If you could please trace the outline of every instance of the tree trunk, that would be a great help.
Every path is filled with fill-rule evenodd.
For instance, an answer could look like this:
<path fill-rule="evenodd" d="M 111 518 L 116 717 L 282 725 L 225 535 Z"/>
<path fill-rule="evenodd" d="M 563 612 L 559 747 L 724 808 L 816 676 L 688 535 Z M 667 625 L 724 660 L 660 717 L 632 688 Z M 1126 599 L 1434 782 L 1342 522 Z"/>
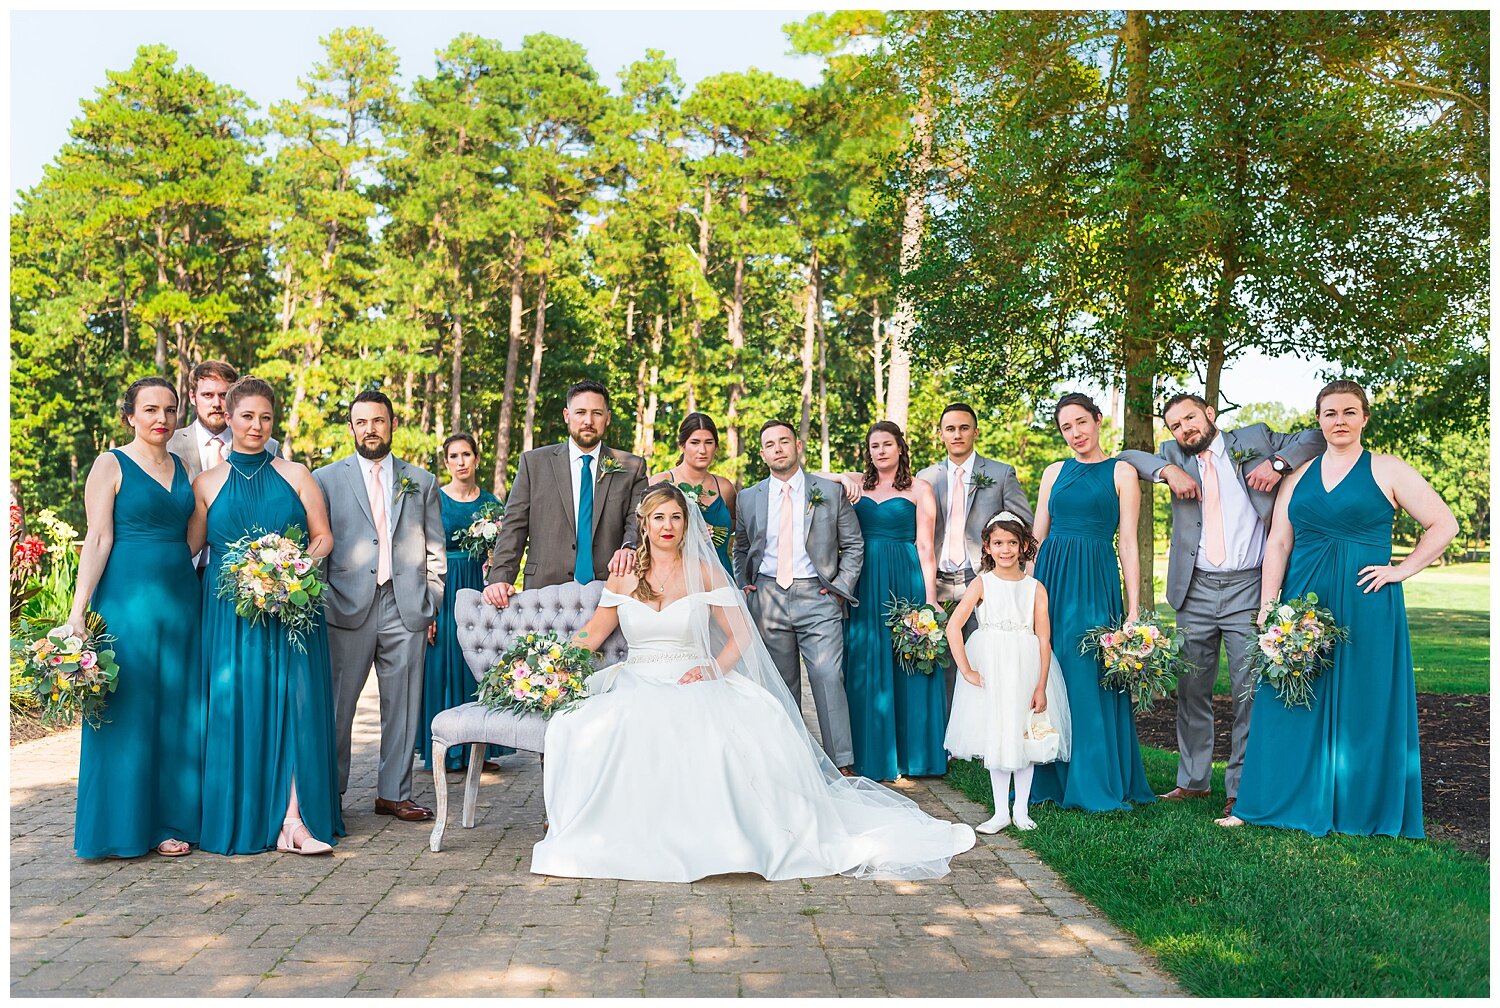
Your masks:
<path fill-rule="evenodd" d="M 815 274 L 814 294 L 820 307 L 817 319 L 818 355 L 818 389 L 820 424 L 820 458 L 822 471 L 826 472 L 831 471 L 828 414 L 827 371 L 827 335 L 821 309 L 823 298 L 823 287 L 820 274 Z"/>
<path fill-rule="evenodd" d="M 461 312 L 455 312 L 452 319 L 451 332 L 450 404 L 449 421 L 452 431 L 456 432 L 461 429 L 462 410 L 461 406 L 462 356 L 464 341 L 463 316 Z"/>
<path fill-rule="evenodd" d="M 1127 155 L 1140 173 L 1126 207 L 1127 275 L 1125 329 L 1123 343 L 1125 371 L 1123 448 L 1152 451 L 1154 422 L 1153 398 L 1157 365 L 1155 336 L 1152 319 L 1157 268 L 1154 249 L 1145 229 L 1146 208 L 1142 205 L 1142 194 L 1147 190 L 1155 161 L 1150 135 L 1149 106 L 1151 86 L 1149 76 L 1150 47 L 1145 11 L 1127 10 L 1121 40 L 1125 52 L 1127 123 Z M 1140 605 L 1145 609 L 1154 603 L 1154 484 L 1143 480 L 1137 536 L 1140 556 Z"/>
<path fill-rule="evenodd" d="M 438 390 L 438 374 L 436 370 L 428 368 L 423 379 L 423 407 L 420 428 L 424 434 L 430 434 L 433 430 L 434 417 L 437 417 L 438 432 L 440 436 L 445 436 L 442 432 L 442 415 L 436 407 Z"/>
<path fill-rule="evenodd" d="M 746 260 L 742 254 L 735 257 L 732 298 L 727 317 L 730 347 L 729 374 L 730 380 L 727 392 L 726 425 L 726 447 L 731 466 L 735 465 L 740 455 L 739 402 L 745 392 L 741 369 L 744 344 L 745 272 Z M 742 222 L 749 214 L 748 190 L 742 185 L 739 196 L 739 214 Z"/>
<path fill-rule="evenodd" d="M 521 338 L 522 296 L 524 242 L 518 242 L 513 250 L 510 295 L 510 311 L 508 327 L 508 344 L 501 402 L 497 422 L 494 480 L 494 493 L 502 498 L 506 487 L 513 418 L 515 388 Z"/>
<path fill-rule="evenodd" d="M 912 122 L 914 141 L 917 151 L 913 187 L 904 195 L 901 238 L 900 269 L 903 277 L 917 265 L 926 219 L 926 195 L 933 162 L 933 100 L 928 83 L 931 71 L 924 70 L 922 88 Z M 911 377 L 909 343 L 915 324 L 915 310 L 910 298 L 903 292 L 898 297 L 890 322 L 891 346 L 885 417 L 905 429 L 908 425 Z"/>
<path fill-rule="evenodd" d="M 655 428 L 659 406 L 660 366 L 665 335 L 665 318 L 659 311 L 654 316 L 651 330 L 649 364 L 646 380 L 648 390 L 645 410 L 640 421 L 640 426 L 643 431 L 641 456 L 649 458 L 654 450 Z"/>
<path fill-rule="evenodd" d="M 165 375 L 167 370 L 167 352 L 168 348 L 166 329 L 160 320 L 151 323 L 156 338 L 155 355 L 155 370 L 158 375 Z M 156 247 L 154 251 L 157 268 L 157 282 L 159 287 L 165 288 L 168 282 L 165 263 L 165 239 L 161 225 L 157 224 L 155 229 Z M 184 397 L 179 393 L 179 402 L 184 401 Z"/>
<path fill-rule="evenodd" d="M 535 312 L 531 362 L 527 393 L 527 399 L 523 429 L 523 451 L 531 451 L 534 443 L 534 425 L 545 344 L 545 328 L 547 304 L 547 286 L 550 250 L 552 239 L 552 226 L 550 221 L 544 231 L 543 263 L 538 280 L 538 288 Z"/>
<path fill-rule="evenodd" d="M 817 251 L 815 245 L 809 257 L 808 275 L 804 290 L 803 337 L 801 352 L 802 381 L 801 390 L 801 407 L 799 437 L 806 444 L 811 442 L 812 398 L 814 379 L 816 344 L 816 316 L 817 312 L 816 295 Z"/>
<path fill-rule="evenodd" d="M 872 350 L 873 356 L 875 401 L 878 411 L 885 401 L 885 367 L 883 359 L 883 346 L 884 336 L 880 302 L 877 297 L 872 304 Z"/>

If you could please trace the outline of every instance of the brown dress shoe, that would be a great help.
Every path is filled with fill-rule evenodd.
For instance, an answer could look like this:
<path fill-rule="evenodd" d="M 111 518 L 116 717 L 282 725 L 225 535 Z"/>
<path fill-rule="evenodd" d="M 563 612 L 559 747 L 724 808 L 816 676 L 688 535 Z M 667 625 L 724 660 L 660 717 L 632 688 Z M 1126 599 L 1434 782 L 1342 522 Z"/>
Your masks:
<path fill-rule="evenodd" d="M 1227 801 L 1223 809 L 1223 817 L 1227 818 L 1233 815 L 1233 810 L 1237 799 L 1231 796 Z"/>
<path fill-rule="evenodd" d="M 393 816 L 403 821 L 413 822 L 430 820 L 434 818 L 434 813 L 430 809 L 416 804 L 410 800 L 393 801 L 377 798 L 375 802 L 375 810 L 377 814 Z"/>
<path fill-rule="evenodd" d="M 1180 787 L 1176 787 L 1171 792 L 1157 796 L 1163 801 L 1176 801 L 1189 799 L 1206 798 L 1210 796 L 1210 790 L 1193 790 Z"/>
<path fill-rule="evenodd" d="M 838 768 L 841 774 L 846 777 L 853 777 L 857 776 L 852 767 L 852 765 Z"/>

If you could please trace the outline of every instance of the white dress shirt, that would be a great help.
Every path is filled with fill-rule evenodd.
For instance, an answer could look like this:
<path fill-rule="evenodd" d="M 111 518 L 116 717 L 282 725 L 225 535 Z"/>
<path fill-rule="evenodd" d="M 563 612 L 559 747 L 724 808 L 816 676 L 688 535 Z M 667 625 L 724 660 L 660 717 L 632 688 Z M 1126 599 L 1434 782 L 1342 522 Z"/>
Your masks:
<path fill-rule="evenodd" d="M 951 507 L 955 469 L 962 471 L 964 492 L 963 517 L 966 525 L 968 514 L 968 503 L 967 492 L 973 485 L 973 474 L 978 452 L 971 451 L 964 462 L 955 467 L 950 457 L 944 461 L 943 473 L 948 482 L 947 490 L 948 494 L 947 503 Z M 965 545 L 963 563 L 956 566 L 948 559 L 946 545 L 948 509 L 944 507 L 939 509 L 943 511 L 944 523 L 944 532 L 935 545 L 939 555 L 939 570 L 948 573 L 953 573 L 969 570 L 971 566 L 967 557 L 967 549 Z"/>
<path fill-rule="evenodd" d="M 783 488 L 789 485 L 791 489 L 791 503 L 794 510 L 793 521 L 792 565 L 794 578 L 810 578 L 818 576 L 816 570 L 807 552 L 804 520 L 807 508 L 806 475 L 802 469 L 798 469 L 790 481 L 784 482 L 773 476 L 767 482 L 768 497 L 766 543 L 759 573 L 776 578 L 780 544 L 779 535 Z"/>
<path fill-rule="evenodd" d="M 1246 570 L 1261 566 L 1266 538 L 1265 528 L 1251 502 L 1236 465 L 1228 456 L 1223 434 L 1219 433 L 1209 447 L 1213 454 L 1213 463 L 1217 472 L 1224 529 L 1225 560 L 1222 566 L 1214 566 L 1206 557 L 1206 537 L 1201 533 L 1195 564 L 1196 569 L 1210 572 Z M 1196 458 L 1201 481 L 1205 460 L 1201 452 Z"/>
<path fill-rule="evenodd" d="M 597 485 L 599 477 L 599 468 L 601 460 L 601 443 L 596 443 L 593 448 L 585 453 L 570 437 L 567 442 L 569 452 L 572 499 L 575 515 L 575 531 L 577 527 L 578 510 L 581 497 L 581 481 L 582 469 L 581 458 L 585 455 L 591 456 L 590 469 L 591 477 L 595 484 L 595 495 L 599 492 Z"/>
<path fill-rule="evenodd" d="M 369 488 L 372 469 L 377 465 L 381 467 L 381 478 L 385 496 L 385 509 L 388 533 L 393 535 L 394 531 L 392 524 L 393 520 L 395 487 L 393 455 L 389 452 L 377 463 L 357 453 L 355 457 L 360 467 L 367 495 Z"/>
<path fill-rule="evenodd" d="M 211 433 L 196 418 L 191 427 L 190 435 L 199 453 L 200 471 L 207 471 L 220 463 L 222 459 L 216 446 L 209 443 L 213 440 L 223 443 L 226 457 L 231 447 L 230 432 L 227 426 L 217 435 Z"/>

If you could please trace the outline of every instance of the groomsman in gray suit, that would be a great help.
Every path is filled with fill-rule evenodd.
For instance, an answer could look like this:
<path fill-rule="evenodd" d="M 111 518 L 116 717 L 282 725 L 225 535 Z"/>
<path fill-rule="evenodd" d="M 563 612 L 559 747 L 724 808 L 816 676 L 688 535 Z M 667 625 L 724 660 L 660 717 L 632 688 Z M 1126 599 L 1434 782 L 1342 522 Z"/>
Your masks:
<path fill-rule="evenodd" d="M 231 435 L 227 428 L 225 400 L 228 389 L 240 376 L 228 362 L 211 360 L 199 363 L 189 372 L 188 395 L 196 416 L 193 422 L 175 431 L 167 445 L 168 451 L 182 460 L 190 481 L 227 458 L 230 449 Z M 209 552 L 206 546 L 194 560 L 200 578 L 208 560 Z M 280 447 L 276 439 L 267 439 L 265 446 L 272 456 L 280 456 Z"/>
<path fill-rule="evenodd" d="M 978 434 L 977 415 L 968 403 L 956 402 L 946 406 L 939 420 L 939 433 L 947 453 L 947 459 L 918 471 L 917 477 L 928 482 L 935 491 L 938 505 L 933 541 L 938 555 L 937 588 L 939 602 L 956 602 L 962 599 L 968 585 L 975 578 L 980 565 L 984 524 L 995 514 L 1007 510 L 1031 524 L 1034 516 L 1012 465 L 982 457 L 973 448 Z M 957 669 L 951 663 L 945 671 L 946 704 L 950 711 Z"/>
<path fill-rule="evenodd" d="M 848 703 L 844 687 L 844 604 L 857 605 L 856 588 L 863 561 L 864 543 L 857 517 L 840 484 L 808 473 L 802 467 L 803 445 L 788 422 L 772 420 L 761 427 L 761 455 L 772 476 L 738 495 L 733 558 L 736 580 L 747 594 L 747 603 L 768 650 L 794 699 L 801 703 L 801 664 L 806 664 L 824 750 L 846 776 L 852 776 L 853 751 Z"/>
<path fill-rule="evenodd" d="M 1259 423 L 1222 433 L 1215 425 L 1217 411 L 1200 396 L 1186 392 L 1167 399 L 1161 416 L 1173 439 L 1162 443 L 1157 454 L 1136 450 L 1124 450 L 1118 458 L 1131 464 L 1144 480 L 1167 483 L 1172 492 L 1172 533 L 1166 595 L 1186 636 L 1183 654 L 1198 672 L 1178 678 L 1177 732 L 1179 757 L 1176 788 L 1161 797 L 1167 801 L 1210 796 L 1214 740 L 1213 689 L 1218 671 L 1221 640 L 1228 660 L 1233 696 L 1233 719 L 1223 815 L 1233 813 L 1251 718 L 1250 677 L 1245 668 L 1250 626 L 1259 609 L 1262 557 L 1279 481 L 1325 448 L 1324 438 L 1317 429 L 1282 435 Z"/>
<path fill-rule="evenodd" d="M 507 606 L 518 574 L 524 573 L 526 589 L 572 582 L 585 583 L 634 570 L 639 521 L 636 510 L 647 489 L 647 462 L 642 458 L 601 444 L 611 417 L 607 388 L 597 382 L 585 379 L 569 388 L 564 414 L 569 436 L 566 441 L 522 454 L 507 502 L 504 519 L 492 553 L 484 599 L 501 609 Z"/>
<path fill-rule="evenodd" d="M 328 560 L 327 622 L 334 692 L 340 792 L 347 790 L 351 759 L 352 727 L 360 695 L 374 663 L 379 688 L 381 733 L 375 812 L 407 821 L 431 820 L 432 810 L 412 802 L 413 758 L 421 713 L 426 636 L 443 598 L 447 560 L 437 481 L 428 471 L 391 456 L 392 433 L 396 424 L 392 404 L 385 394 L 371 390 L 356 395 L 349 414 L 356 452 L 313 473 L 327 500 L 334 546 Z"/>

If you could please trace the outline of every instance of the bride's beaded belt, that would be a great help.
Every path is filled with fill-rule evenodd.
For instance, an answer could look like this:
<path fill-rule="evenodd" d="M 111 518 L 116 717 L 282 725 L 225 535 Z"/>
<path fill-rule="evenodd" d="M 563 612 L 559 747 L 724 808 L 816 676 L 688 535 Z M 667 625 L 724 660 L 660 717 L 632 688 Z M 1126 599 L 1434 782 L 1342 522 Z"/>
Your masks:
<path fill-rule="evenodd" d="M 691 661 L 700 664 L 708 664 L 708 659 L 684 653 L 640 652 L 630 651 L 627 657 L 628 662 L 634 664 L 644 664 Z"/>
<path fill-rule="evenodd" d="M 981 622 L 978 628 L 991 628 L 1004 631 L 1028 633 L 1032 632 L 1032 628 L 1025 623 L 1006 619 Z"/>

